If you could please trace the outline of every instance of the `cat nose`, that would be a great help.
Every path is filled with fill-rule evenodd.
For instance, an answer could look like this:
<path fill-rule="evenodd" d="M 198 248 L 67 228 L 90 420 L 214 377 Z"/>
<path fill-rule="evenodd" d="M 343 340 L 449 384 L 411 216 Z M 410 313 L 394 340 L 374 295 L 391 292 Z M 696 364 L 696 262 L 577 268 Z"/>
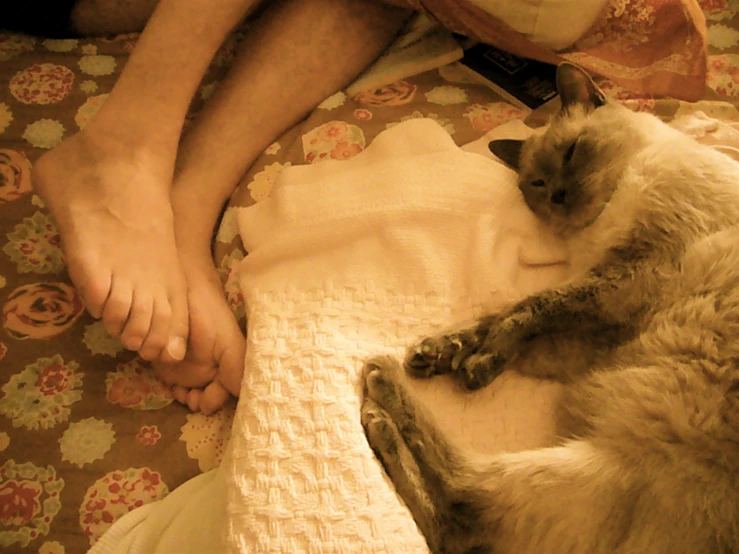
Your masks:
<path fill-rule="evenodd" d="M 558 189 L 552 194 L 550 199 L 553 204 L 560 205 L 564 204 L 567 193 L 566 189 Z"/>

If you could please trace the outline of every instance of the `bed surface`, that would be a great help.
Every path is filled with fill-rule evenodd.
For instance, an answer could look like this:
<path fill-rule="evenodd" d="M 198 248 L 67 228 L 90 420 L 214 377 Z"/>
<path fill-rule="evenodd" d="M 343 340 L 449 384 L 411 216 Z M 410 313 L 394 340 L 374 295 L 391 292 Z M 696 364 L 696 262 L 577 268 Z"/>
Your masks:
<path fill-rule="evenodd" d="M 83 552 L 124 512 L 163 496 L 188 479 L 219 464 L 228 436 L 234 405 L 211 417 L 193 414 L 173 401 L 166 389 L 155 381 L 149 367 L 104 334 L 101 324 L 86 314 L 65 272 L 57 233 L 30 181 L 30 166 L 44 151 L 83 127 L 105 99 L 136 41 L 136 34 L 108 39 L 46 40 L 0 33 L 0 306 L 3 312 L 0 333 L 0 547 L 4 552 L 54 554 Z M 528 115 L 503 100 L 486 87 L 468 82 L 452 66 L 415 76 L 351 98 L 340 92 L 323 102 L 309 117 L 270 146 L 245 175 L 229 206 L 248 206 L 268 196 L 277 175 L 284 166 L 317 162 L 329 158 L 349 158 L 362 150 L 384 129 L 408 118 L 429 117 L 438 121 L 459 145 L 471 142 L 499 124 Z M 696 105 L 635 95 L 607 82 L 602 87 L 635 109 L 654 111 L 667 119 L 697 108 L 723 120 L 739 121 L 739 17 L 726 0 L 701 1 L 709 24 L 709 75 L 704 104 Z M 229 302 L 243 324 L 245 310 L 231 269 L 245 254 L 234 227 L 233 211 L 227 210 L 217 237 L 216 252 Z M 193 115 L 224 74 L 232 60 L 239 35 L 234 35 L 215 58 L 191 108 Z"/>

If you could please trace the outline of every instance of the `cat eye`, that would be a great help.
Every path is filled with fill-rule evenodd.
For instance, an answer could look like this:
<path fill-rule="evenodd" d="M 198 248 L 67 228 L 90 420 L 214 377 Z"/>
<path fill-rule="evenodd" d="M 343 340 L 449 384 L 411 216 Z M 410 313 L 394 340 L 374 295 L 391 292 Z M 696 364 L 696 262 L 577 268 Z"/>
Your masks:
<path fill-rule="evenodd" d="M 574 141 L 568 148 L 565 152 L 563 159 L 564 164 L 568 164 L 571 159 L 574 153 L 577 142 L 578 141 Z"/>
<path fill-rule="evenodd" d="M 540 188 L 545 186 L 545 182 L 543 180 L 539 179 L 534 181 L 531 184 L 532 187 Z"/>

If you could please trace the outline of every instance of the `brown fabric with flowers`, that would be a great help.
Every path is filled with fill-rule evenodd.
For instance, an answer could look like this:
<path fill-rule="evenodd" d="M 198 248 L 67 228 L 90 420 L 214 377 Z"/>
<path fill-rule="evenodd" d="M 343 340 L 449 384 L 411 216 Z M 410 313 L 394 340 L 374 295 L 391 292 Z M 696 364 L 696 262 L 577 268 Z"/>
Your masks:
<path fill-rule="evenodd" d="M 0 34 L 0 290 L 0 550 L 10 553 L 75 554 L 85 551 L 117 518 L 136 507 L 160 498 L 189 478 L 218 465 L 227 441 L 234 406 L 209 418 L 187 412 L 154 378 L 148 365 L 106 336 L 100 324 L 87 315 L 67 276 L 55 226 L 31 186 L 30 166 L 43 152 L 82 127 L 104 101 L 138 37 L 89 40 L 47 40 Z M 444 127 L 459 145 L 473 140 L 500 124 L 527 115 L 499 98 L 487 88 L 468 82 L 452 65 L 349 98 L 340 93 L 326 100 L 311 116 L 272 144 L 243 178 L 230 206 L 247 206 L 268 197 L 278 174 L 287 165 L 350 158 L 363 150 L 381 131 L 408 118 L 430 117 Z M 711 31 L 707 99 L 730 101 L 698 106 L 716 116 L 739 122 L 733 98 L 739 94 L 739 16 L 725 0 L 707 0 L 703 3 Z M 228 302 L 243 323 L 245 310 L 232 270 L 246 254 L 234 229 L 233 211 L 226 211 L 215 248 Z M 634 109 L 654 111 L 668 118 L 695 108 L 683 103 L 634 94 L 609 80 L 601 87 Z M 193 114 L 227 70 L 239 38 L 237 34 L 219 51 L 204 80 L 192 108 Z"/>

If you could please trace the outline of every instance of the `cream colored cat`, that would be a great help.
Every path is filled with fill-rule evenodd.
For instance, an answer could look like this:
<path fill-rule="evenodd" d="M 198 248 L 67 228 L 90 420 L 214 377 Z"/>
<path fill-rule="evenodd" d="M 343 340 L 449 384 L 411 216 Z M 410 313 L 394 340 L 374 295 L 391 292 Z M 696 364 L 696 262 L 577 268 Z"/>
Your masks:
<path fill-rule="evenodd" d="M 487 316 L 468 329 L 428 339 L 409 351 L 404 369 L 419 378 L 452 372 L 468 390 L 488 385 L 514 358 L 526 356 L 521 371 L 566 382 L 558 419 L 559 446 L 496 456 L 483 461 L 467 459 L 447 442 L 421 407 L 404 390 L 401 365 L 390 357 L 368 361 L 362 419 L 370 442 L 435 553 L 558 554 L 739 554 L 739 193 L 739 164 L 720 153 L 701 145 L 648 114 L 632 112 L 606 99 L 586 74 L 570 63 L 558 68 L 558 88 L 564 105 L 544 133 L 521 145 L 514 142 L 491 143 L 491 148 L 520 168 L 520 189 L 532 211 L 566 242 L 580 274 L 569 283 L 527 299 L 503 313 Z"/>

